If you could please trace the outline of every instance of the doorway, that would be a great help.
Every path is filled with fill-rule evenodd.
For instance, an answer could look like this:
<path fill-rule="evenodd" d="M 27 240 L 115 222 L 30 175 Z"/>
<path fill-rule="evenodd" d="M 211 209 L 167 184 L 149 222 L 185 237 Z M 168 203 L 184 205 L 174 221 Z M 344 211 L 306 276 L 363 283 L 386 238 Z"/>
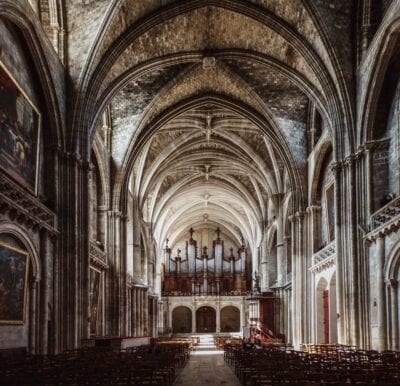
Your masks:
<path fill-rule="evenodd" d="M 204 306 L 205 307 L 200 307 L 196 312 L 196 320 L 197 332 L 200 333 L 212 333 L 216 332 L 216 312 L 212 307 Z"/>
<path fill-rule="evenodd" d="M 172 329 L 173 333 L 188 333 L 192 332 L 192 314 L 191 310 L 187 307 L 183 306 L 179 306 L 174 309 L 172 313 Z"/>
<path fill-rule="evenodd" d="M 240 311 L 237 307 L 231 306 L 225 306 L 227 307 L 222 308 L 220 316 L 221 324 L 221 332 L 240 332 Z"/>

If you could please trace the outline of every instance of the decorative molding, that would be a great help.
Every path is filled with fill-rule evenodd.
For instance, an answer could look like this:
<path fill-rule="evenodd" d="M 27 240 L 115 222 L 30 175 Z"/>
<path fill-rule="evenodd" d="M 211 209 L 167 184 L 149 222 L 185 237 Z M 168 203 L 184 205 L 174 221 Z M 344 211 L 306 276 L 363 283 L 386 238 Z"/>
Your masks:
<path fill-rule="evenodd" d="M 29 228 L 40 229 L 46 229 L 52 237 L 58 234 L 58 232 L 55 228 L 55 214 L 44 205 L 42 203 L 39 199 L 20 186 L 4 174 L 0 174 L 0 213 L 8 213 L 11 219 L 16 219 L 21 225 L 25 225 Z"/>
<path fill-rule="evenodd" d="M 335 258 L 337 256 L 332 256 L 314 266 L 310 268 L 310 272 L 314 273 L 319 273 L 324 271 L 331 267 L 336 265 Z"/>
<path fill-rule="evenodd" d="M 205 56 L 203 59 L 203 69 L 207 70 L 210 69 L 214 69 L 216 66 L 216 58 L 212 56 Z"/>
<path fill-rule="evenodd" d="M 101 269 L 101 270 L 108 269 L 106 254 L 103 250 L 98 247 L 94 241 L 90 241 L 89 246 L 90 259 L 90 263 L 95 267 Z"/>
<path fill-rule="evenodd" d="M 400 218 L 400 197 L 396 197 L 373 214 L 371 218 L 371 226 L 372 230 L 383 228 L 387 227 L 394 222 L 394 223 L 399 222 Z"/>
<path fill-rule="evenodd" d="M 313 273 L 318 273 L 323 271 L 335 264 L 336 253 L 335 242 L 336 241 L 332 241 L 331 243 L 326 246 L 321 250 L 314 254 L 312 257 L 313 266 L 309 270 Z"/>

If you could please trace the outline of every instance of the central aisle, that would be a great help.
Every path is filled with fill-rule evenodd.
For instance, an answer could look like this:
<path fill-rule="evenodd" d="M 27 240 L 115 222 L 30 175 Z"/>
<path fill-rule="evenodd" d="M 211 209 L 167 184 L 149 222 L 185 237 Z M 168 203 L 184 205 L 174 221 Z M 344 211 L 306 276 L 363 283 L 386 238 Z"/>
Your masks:
<path fill-rule="evenodd" d="M 213 337 L 210 335 L 201 335 L 199 344 L 193 351 L 187 364 L 182 370 L 175 381 L 174 386 L 205 386 L 223 385 L 230 386 L 240 386 L 239 382 L 231 368 L 225 363 L 223 356 L 223 351 L 218 351 L 213 342 Z"/>

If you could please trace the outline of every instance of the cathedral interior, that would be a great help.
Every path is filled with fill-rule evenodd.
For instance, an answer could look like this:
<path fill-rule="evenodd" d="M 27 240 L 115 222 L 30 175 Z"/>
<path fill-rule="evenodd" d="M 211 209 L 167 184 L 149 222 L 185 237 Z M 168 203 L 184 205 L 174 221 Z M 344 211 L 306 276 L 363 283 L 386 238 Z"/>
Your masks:
<path fill-rule="evenodd" d="M 218 343 L 222 338 L 228 359 L 234 338 L 291 348 L 287 355 L 328 349 L 347 355 L 363 352 L 372 362 L 371 355 L 392 355 L 397 364 L 393 384 L 400 384 L 400 103 L 400 0 L 0 0 L 0 357 L 55 358 L 70 353 L 120 344 L 122 349 L 158 344 L 178 349 L 180 342 L 208 334 Z"/>

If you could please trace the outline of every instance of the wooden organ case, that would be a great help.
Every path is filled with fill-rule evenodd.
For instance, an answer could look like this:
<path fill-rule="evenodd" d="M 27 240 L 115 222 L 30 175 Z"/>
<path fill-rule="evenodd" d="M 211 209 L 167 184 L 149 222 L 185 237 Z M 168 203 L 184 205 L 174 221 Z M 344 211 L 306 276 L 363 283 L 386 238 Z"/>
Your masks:
<path fill-rule="evenodd" d="M 175 256 L 172 256 L 172 251 L 168 246 L 168 240 L 164 251 L 165 255 L 165 259 L 163 287 L 163 296 L 222 295 L 243 295 L 250 290 L 248 276 L 251 271 L 247 257 L 247 251 L 242 238 L 242 244 L 238 249 L 236 255 L 232 246 L 226 254 L 224 242 L 221 238 L 221 232 L 218 227 L 216 231 L 217 237 L 212 243 L 212 249 L 209 254 L 207 246 L 202 247 L 200 254 L 197 242 L 193 237 L 194 230 L 191 228 L 189 232 L 191 237 L 186 242 L 186 246 L 183 257 L 181 249 L 177 249 Z"/>

